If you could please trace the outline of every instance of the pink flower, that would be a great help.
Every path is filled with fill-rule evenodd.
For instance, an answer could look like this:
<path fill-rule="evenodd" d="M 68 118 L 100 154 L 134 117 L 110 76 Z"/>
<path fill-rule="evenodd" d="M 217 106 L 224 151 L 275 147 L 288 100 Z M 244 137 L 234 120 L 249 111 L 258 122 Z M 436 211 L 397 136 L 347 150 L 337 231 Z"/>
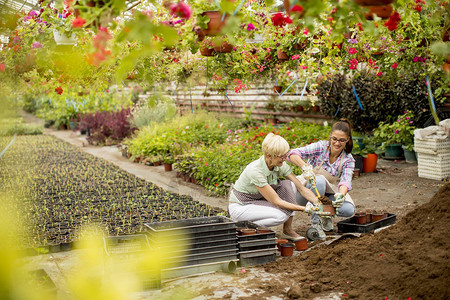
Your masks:
<path fill-rule="evenodd" d="M 381 71 L 377 73 L 376 76 L 382 76 L 382 72 Z"/>
<path fill-rule="evenodd" d="M 181 1 L 179 2 L 170 6 L 172 14 L 173 15 L 175 15 L 184 19 L 188 19 L 190 18 L 192 14 L 192 10 L 191 9 L 188 5 Z"/>
<path fill-rule="evenodd" d="M 304 36 L 305 35 L 308 35 L 309 33 L 308 27 L 307 29 L 306 27 L 303 31 Z"/>
<path fill-rule="evenodd" d="M 247 26 L 247 31 L 250 31 L 255 29 L 255 26 L 251 23 L 250 22 Z"/>
<path fill-rule="evenodd" d="M 358 61 L 355 59 L 351 59 L 353 60 L 349 60 L 348 63 L 350 64 L 349 68 L 352 69 L 356 69 L 358 65 Z"/>
<path fill-rule="evenodd" d="M 348 52 L 350 54 L 356 54 L 357 52 L 358 51 L 354 48 L 350 48 Z"/>
<path fill-rule="evenodd" d="M 413 62 L 418 62 L 419 60 L 419 58 L 417 56 L 413 58 Z"/>
<path fill-rule="evenodd" d="M 392 69 L 396 69 L 398 65 L 399 64 L 395 62 L 392 66 Z"/>
<path fill-rule="evenodd" d="M 399 132 L 399 130 L 397 129 L 395 129 L 394 134 L 398 134 Z"/>
<path fill-rule="evenodd" d="M 411 124 L 413 124 L 413 121 L 408 122 Z"/>
<path fill-rule="evenodd" d="M 42 44 L 40 42 L 36 42 L 32 44 L 32 48 L 42 48 Z"/>
<path fill-rule="evenodd" d="M 307 69 L 307 66 L 301 66 L 302 69 Z"/>
<path fill-rule="evenodd" d="M 294 60 L 296 60 L 300 58 L 300 55 L 296 54 L 298 55 L 293 55 L 291 59 Z"/>

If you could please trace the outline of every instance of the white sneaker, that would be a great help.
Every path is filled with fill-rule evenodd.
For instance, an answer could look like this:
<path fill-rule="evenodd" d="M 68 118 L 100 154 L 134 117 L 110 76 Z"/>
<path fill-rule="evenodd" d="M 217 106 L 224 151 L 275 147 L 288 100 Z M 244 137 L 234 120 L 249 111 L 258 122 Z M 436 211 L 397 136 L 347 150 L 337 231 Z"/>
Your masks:
<path fill-rule="evenodd" d="M 322 225 L 323 230 L 327 232 L 333 231 L 334 228 L 333 223 L 331 218 L 324 217 L 320 217 L 320 222 Z"/>

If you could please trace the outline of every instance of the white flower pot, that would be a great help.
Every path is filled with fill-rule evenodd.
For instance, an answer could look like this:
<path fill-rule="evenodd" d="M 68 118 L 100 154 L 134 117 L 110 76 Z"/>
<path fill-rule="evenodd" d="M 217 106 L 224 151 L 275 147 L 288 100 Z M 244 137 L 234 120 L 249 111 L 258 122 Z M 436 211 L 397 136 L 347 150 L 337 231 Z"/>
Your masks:
<path fill-rule="evenodd" d="M 61 34 L 57 29 L 54 29 L 53 32 L 55 41 L 57 45 L 75 45 L 76 41 L 76 37 L 73 33 L 70 37 L 68 37 L 64 34 Z"/>

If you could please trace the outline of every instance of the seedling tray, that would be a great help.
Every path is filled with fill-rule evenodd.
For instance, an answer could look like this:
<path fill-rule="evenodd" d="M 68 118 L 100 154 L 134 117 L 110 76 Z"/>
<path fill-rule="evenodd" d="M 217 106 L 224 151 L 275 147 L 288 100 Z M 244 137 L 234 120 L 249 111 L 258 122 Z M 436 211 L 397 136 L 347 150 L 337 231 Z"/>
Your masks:
<path fill-rule="evenodd" d="M 344 220 L 337 223 L 338 225 L 338 231 L 342 233 L 348 233 L 352 232 L 359 233 L 367 233 L 379 228 L 387 226 L 396 223 L 396 215 L 388 213 L 386 218 L 381 220 L 369 223 L 363 224 L 357 224 L 355 217 L 352 217 Z"/>

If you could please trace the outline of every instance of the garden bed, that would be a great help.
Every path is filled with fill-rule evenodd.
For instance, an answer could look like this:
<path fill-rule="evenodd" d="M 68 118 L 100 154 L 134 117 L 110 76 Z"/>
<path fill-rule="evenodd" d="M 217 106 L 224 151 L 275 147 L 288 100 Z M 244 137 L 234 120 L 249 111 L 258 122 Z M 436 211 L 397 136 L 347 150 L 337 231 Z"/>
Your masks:
<path fill-rule="evenodd" d="M 199 217 L 213 216 L 224 212 L 219 209 L 203 204 L 187 196 L 167 192 L 151 183 L 136 177 L 103 160 L 82 152 L 72 146 L 53 137 L 40 135 L 31 137 L 17 137 L 15 142 L 4 155 L 0 169 L 0 180 L 3 190 L 13 191 L 23 205 L 22 218 L 28 237 L 24 237 L 24 246 L 31 247 L 71 243 L 79 238 L 79 228 L 86 223 L 97 223 L 111 235 L 134 234 L 144 230 L 143 223 Z M 2 149 L 9 143 L 10 138 L 0 138 L 0 145 Z"/>

